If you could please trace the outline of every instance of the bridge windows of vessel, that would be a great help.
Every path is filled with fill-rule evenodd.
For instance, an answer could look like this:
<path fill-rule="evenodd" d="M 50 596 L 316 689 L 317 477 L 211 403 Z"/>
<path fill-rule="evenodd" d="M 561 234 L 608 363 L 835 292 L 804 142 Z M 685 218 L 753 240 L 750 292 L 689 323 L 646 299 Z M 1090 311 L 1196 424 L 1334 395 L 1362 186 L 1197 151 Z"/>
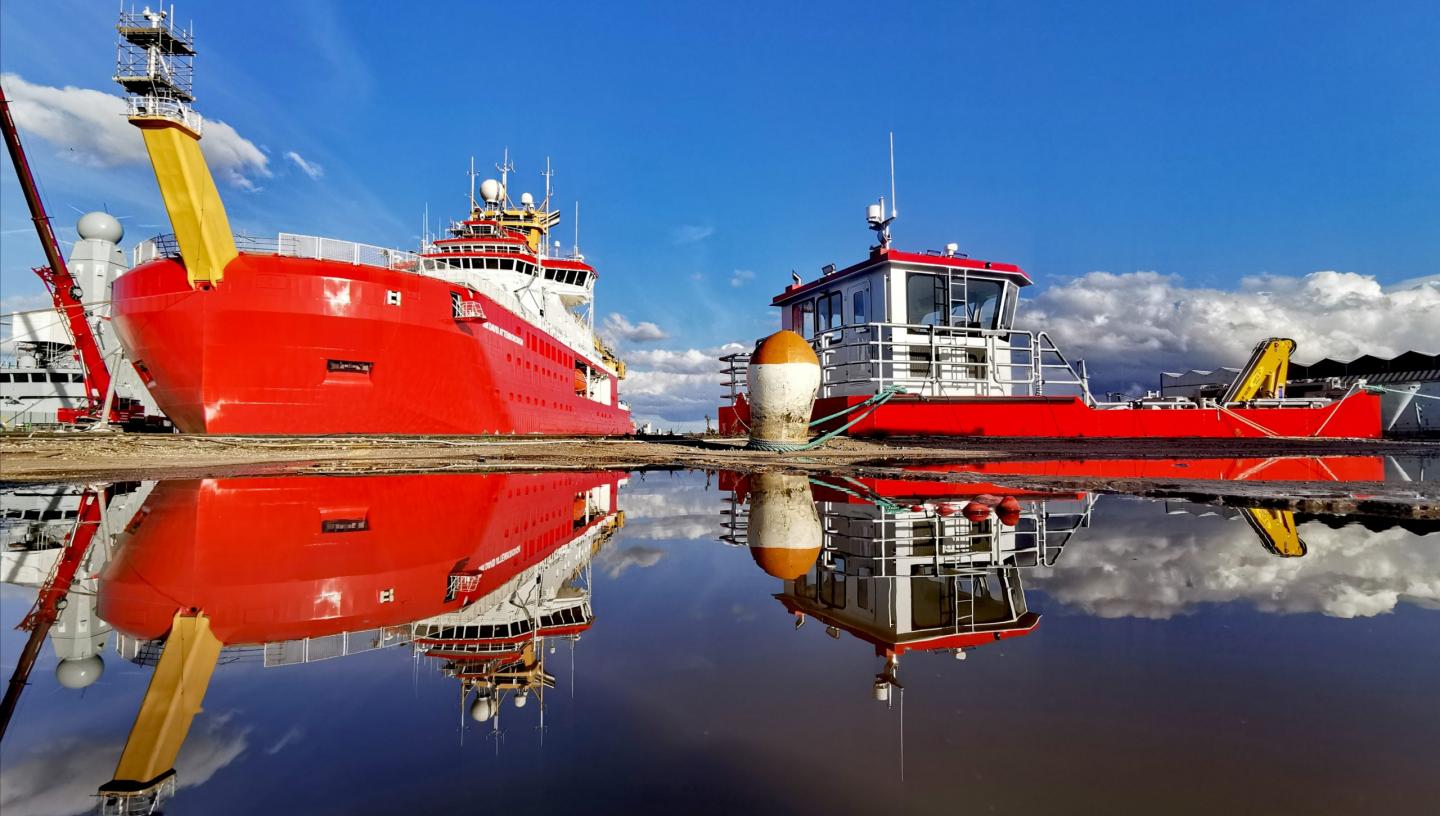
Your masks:
<path fill-rule="evenodd" d="M 982 278 L 950 277 L 928 274 L 908 273 L 906 284 L 906 322 L 915 325 L 935 326 L 940 325 L 985 329 L 1000 328 L 1005 285 L 1002 281 Z"/>

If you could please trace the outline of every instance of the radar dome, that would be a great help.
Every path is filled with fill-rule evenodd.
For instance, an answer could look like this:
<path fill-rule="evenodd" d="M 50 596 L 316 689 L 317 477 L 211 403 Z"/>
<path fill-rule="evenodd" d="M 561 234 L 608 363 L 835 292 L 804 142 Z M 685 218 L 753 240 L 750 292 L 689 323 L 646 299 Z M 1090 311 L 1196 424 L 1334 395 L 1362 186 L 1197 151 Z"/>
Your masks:
<path fill-rule="evenodd" d="M 522 690 L 515 695 L 513 703 L 516 708 L 521 708 L 525 706 L 528 700 L 528 691 Z"/>
<path fill-rule="evenodd" d="M 521 202 L 522 206 L 530 207 L 534 205 L 534 198 L 532 194 L 527 192 L 521 194 Z"/>
<path fill-rule="evenodd" d="M 470 708 L 470 715 L 473 720 L 477 722 L 485 722 L 491 719 L 496 712 L 496 708 L 493 698 L 489 696 L 477 696 Z"/>
<path fill-rule="evenodd" d="M 70 689 L 82 689 L 92 685 L 104 674 L 104 660 L 98 655 L 92 655 L 81 658 L 69 658 L 60 661 L 56 667 L 55 674 L 57 682 L 63 687 Z"/>
<path fill-rule="evenodd" d="M 108 213 L 96 211 L 82 215 L 77 224 L 77 231 L 81 239 L 96 239 L 118 244 L 123 237 L 124 233 L 123 227 L 117 219 Z"/>
<path fill-rule="evenodd" d="M 494 179 L 485 179 L 480 186 L 480 191 L 482 199 L 487 203 L 498 203 L 503 192 L 500 182 Z"/>

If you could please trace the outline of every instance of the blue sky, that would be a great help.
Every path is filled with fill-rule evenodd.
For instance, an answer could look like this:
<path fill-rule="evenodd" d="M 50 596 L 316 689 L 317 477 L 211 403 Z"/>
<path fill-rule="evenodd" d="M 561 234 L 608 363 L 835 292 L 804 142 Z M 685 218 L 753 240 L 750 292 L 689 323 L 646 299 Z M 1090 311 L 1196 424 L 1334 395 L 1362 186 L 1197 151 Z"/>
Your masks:
<path fill-rule="evenodd" d="M 269 177 L 255 177 L 256 193 L 221 185 L 236 228 L 321 234 L 412 247 L 427 201 L 433 217 L 461 213 L 470 154 L 486 167 L 509 145 L 525 184 L 539 189 L 542 160 L 553 157 L 560 200 L 582 200 L 582 247 L 602 273 L 598 310 L 659 323 L 676 347 L 704 348 L 761 335 L 774 323 L 767 302 L 796 268 L 809 277 L 824 263 L 858 260 L 868 244 L 862 207 L 887 189 L 886 132 L 896 131 L 900 247 L 933 249 L 953 240 L 973 256 L 1018 262 L 1043 286 L 1098 270 L 1180 275 L 1187 287 L 1235 288 L 1245 275 L 1301 276 L 1321 269 L 1359 273 L 1387 285 L 1440 272 L 1440 63 L 1440 8 L 1432 2 L 1262 3 L 643 4 L 546 3 L 528 7 L 452 3 L 192 2 L 177 9 L 199 34 L 198 108 L 267 152 Z M 36 84 L 112 90 L 114 3 L 6 1 L 0 9 L 0 67 Z M 52 208 L 63 222 L 102 203 L 130 218 L 131 239 L 162 231 L 163 213 L 145 165 L 83 166 L 61 147 L 30 136 L 29 147 Z M 39 291 L 28 268 L 41 260 L 9 170 L 4 176 L 0 286 L 6 296 Z M 314 181 L 282 156 L 291 150 L 325 171 Z"/>

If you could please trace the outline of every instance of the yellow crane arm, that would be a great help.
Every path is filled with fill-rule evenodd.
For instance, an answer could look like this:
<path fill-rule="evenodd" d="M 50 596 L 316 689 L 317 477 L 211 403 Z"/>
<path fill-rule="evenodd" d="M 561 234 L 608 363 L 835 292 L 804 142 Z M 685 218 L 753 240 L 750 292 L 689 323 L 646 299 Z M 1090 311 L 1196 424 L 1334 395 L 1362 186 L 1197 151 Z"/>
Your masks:
<path fill-rule="evenodd" d="M 171 629 L 116 768 L 115 777 L 100 788 L 99 795 L 108 800 L 144 799 L 152 801 L 173 776 L 175 762 L 195 715 L 201 710 L 201 704 L 221 651 L 222 644 L 211 631 L 208 619 L 202 614 L 188 615 L 181 613 L 174 617 Z"/>
<path fill-rule="evenodd" d="M 1287 510 L 1256 508 L 1243 508 L 1241 512 L 1259 537 L 1268 552 L 1281 557 L 1302 557 L 1308 552 L 1306 546 L 1299 536 L 1292 511 Z"/>
<path fill-rule="evenodd" d="M 1222 399 L 1222 403 L 1241 402 L 1257 399 L 1281 398 L 1288 380 L 1288 367 L 1290 358 L 1296 347 L 1296 341 L 1286 338 L 1269 338 L 1256 345 L 1248 362 L 1236 377 Z"/>

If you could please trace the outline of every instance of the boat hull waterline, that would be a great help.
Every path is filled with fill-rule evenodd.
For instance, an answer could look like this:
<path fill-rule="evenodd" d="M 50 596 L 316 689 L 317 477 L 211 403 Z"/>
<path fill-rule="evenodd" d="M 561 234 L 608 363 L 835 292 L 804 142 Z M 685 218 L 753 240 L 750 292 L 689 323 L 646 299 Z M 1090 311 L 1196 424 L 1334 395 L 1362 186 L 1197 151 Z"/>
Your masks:
<path fill-rule="evenodd" d="M 114 289 L 114 322 L 123 344 L 162 409 L 182 432 L 221 434 L 521 434 L 616 435 L 633 431 L 628 410 L 575 393 L 575 354 L 565 344 L 481 294 L 464 292 L 483 307 L 484 320 L 460 320 L 453 315 L 452 296 L 465 288 L 438 278 L 368 265 L 288 257 L 242 254 L 228 265 L 220 286 L 191 288 L 183 263 L 167 258 L 139 265 L 117 279 Z"/>
<path fill-rule="evenodd" d="M 1077 396 L 1042 396 L 930 398 L 899 396 L 880 406 L 848 429 L 849 435 L 865 437 L 908 436 L 942 436 L 1068 438 L 1259 438 L 1271 437 L 1380 438 L 1380 396 L 1359 392 L 1322 406 L 1203 408 L 1092 408 Z M 812 415 L 818 419 L 851 408 L 853 412 L 831 422 L 834 427 L 861 413 L 865 396 L 843 396 L 817 399 Z M 720 408 L 720 432 L 739 435 L 748 432 L 748 406 L 744 401 Z"/>

